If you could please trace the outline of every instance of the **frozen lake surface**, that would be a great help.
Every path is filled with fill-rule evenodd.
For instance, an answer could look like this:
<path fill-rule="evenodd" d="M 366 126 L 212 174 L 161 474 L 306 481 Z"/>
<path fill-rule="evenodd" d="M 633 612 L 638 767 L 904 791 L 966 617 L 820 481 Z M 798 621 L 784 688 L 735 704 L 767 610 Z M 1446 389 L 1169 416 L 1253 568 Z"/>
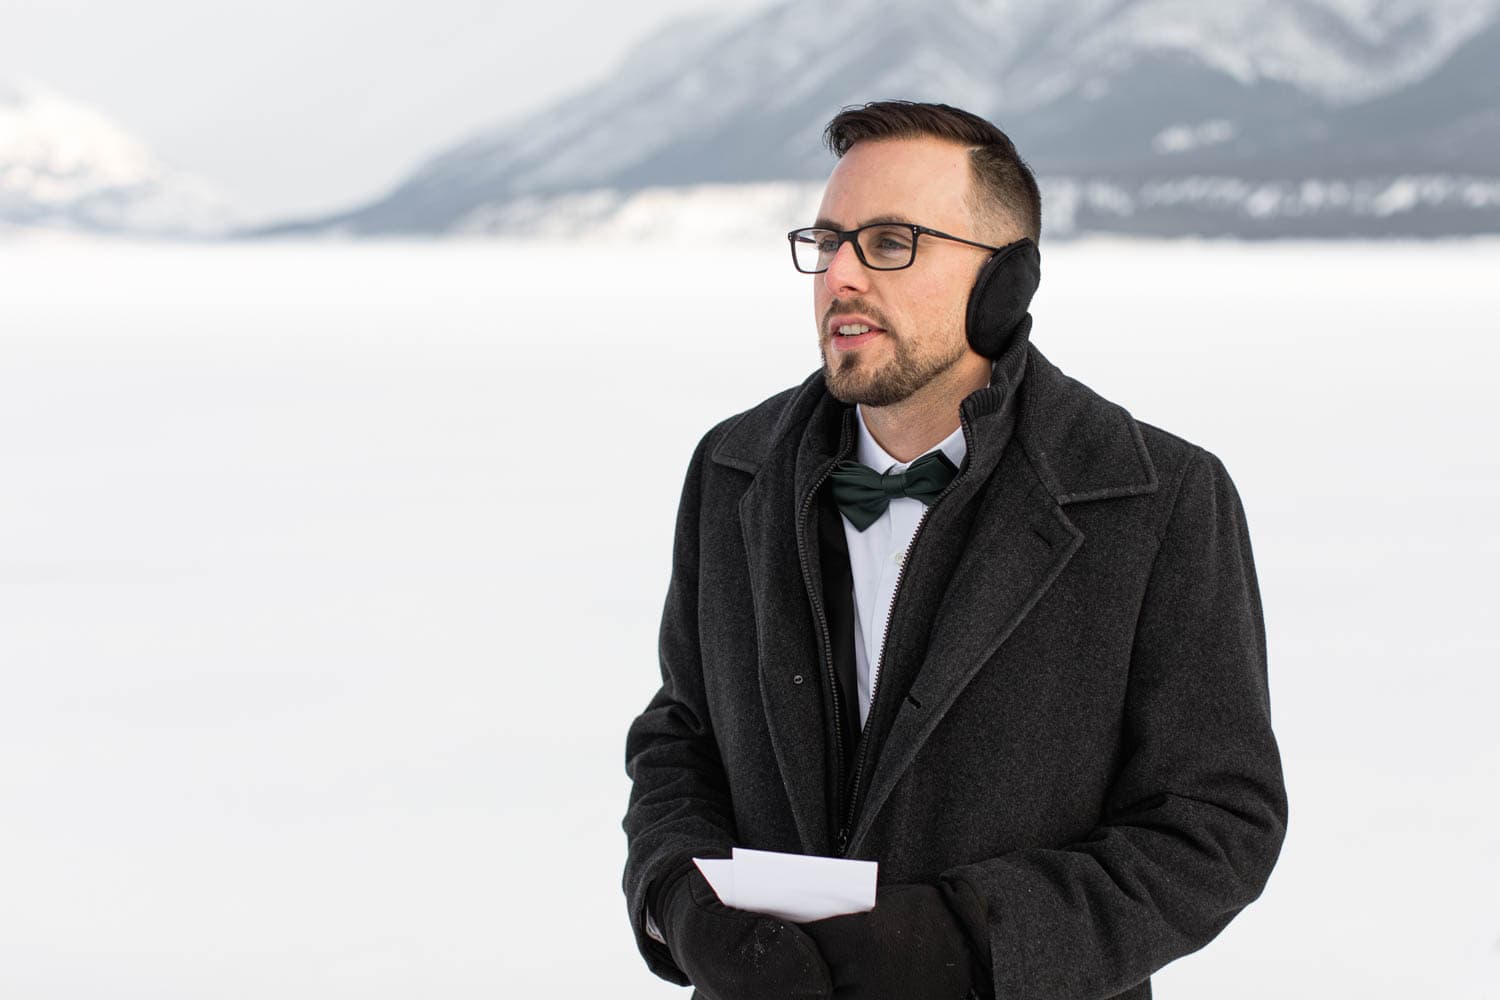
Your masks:
<path fill-rule="evenodd" d="M 804 378 L 818 363 L 809 287 L 775 237 L 765 247 L 704 254 L 684 266 L 664 249 L 471 243 L 188 246 L 48 242 L 0 244 L 0 624 L 0 893 L 0 995 L 34 1000 L 247 1000 L 687 996 L 649 975 L 633 950 L 621 895 L 624 729 L 656 687 L 655 640 L 678 490 L 692 447 L 710 424 Z M 1267 621 L 1273 706 L 1291 800 L 1288 842 L 1264 895 L 1208 947 L 1157 974 L 1158 998 L 1500 998 L 1500 640 L 1495 631 L 1500 500 L 1500 241 L 1356 245 L 1093 241 L 1046 247 L 1033 341 L 1060 367 L 1142 418 L 1210 449 L 1227 464 L 1247 509 Z"/>

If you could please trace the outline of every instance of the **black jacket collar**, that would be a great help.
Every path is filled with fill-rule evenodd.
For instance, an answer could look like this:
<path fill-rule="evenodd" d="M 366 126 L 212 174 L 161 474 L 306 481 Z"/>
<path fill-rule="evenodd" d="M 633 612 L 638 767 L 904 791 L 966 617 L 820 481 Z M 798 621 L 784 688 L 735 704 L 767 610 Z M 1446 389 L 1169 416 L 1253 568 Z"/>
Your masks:
<path fill-rule="evenodd" d="M 1138 425 L 1127 411 L 1060 371 L 1026 338 L 1020 338 L 994 362 L 991 385 L 965 398 L 960 411 L 969 417 L 973 432 L 964 466 L 984 473 L 992 470 L 1002 448 L 1014 434 L 1043 482 L 1058 504 L 1153 492 L 1159 482 Z M 811 451 L 807 457 L 830 456 L 837 450 L 841 420 L 853 420 L 853 408 L 828 395 L 821 369 L 812 373 L 799 387 L 785 391 L 742 415 L 718 443 L 711 460 L 755 474 L 777 447 L 795 447 L 805 439 Z M 823 429 L 804 438 L 809 420 Z"/>

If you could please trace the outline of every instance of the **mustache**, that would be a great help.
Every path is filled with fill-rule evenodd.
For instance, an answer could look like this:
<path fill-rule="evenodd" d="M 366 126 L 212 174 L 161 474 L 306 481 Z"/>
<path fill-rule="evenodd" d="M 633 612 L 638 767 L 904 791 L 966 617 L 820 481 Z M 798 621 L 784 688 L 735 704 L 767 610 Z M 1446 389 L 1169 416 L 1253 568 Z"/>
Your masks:
<path fill-rule="evenodd" d="M 878 326 L 889 334 L 894 334 L 886 319 L 879 310 L 858 299 L 852 300 L 839 300 L 835 299 L 831 303 L 823 316 L 819 325 L 820 332 L 827 330 L 828 322 L 832 316 L 843 313 L 858 313 L 870 317 Z"/>

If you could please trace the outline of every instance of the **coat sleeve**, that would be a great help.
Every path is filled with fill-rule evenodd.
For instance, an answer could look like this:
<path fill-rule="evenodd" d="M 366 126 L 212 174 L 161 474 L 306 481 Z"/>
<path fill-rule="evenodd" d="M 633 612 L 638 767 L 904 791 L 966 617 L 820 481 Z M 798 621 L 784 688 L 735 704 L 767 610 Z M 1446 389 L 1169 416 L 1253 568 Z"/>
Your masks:
<path fill-rule="evenodd" d="M 1220 459 L 1198 448 L 1187 462 L 1155 556 L 1135 632 L 1123 720 L 1124 758 L 1106 799 L 1099 824 L 1083 840 L 1055 848 L 1024 849 L 944 872 L 971 884 L 987 905 L 986 922 L 997 997 L 1004 1000 L 1050 997 L 1108 998 L 1135 985 L 1169 962 L 1206 944 L 1262 890 L 1283 843 L 1288 812 L 1279 754 L 1270 723 L 1263 617 L 1243 506 Z"/>
<path fill-rule="evenodd" d="M 715 431 L 708 432 L 696 448 L 683 487 L 676 520 L 671 573 L 659 631 L 661 686 L 627 731 L 626 768 L 633 784 L 623 824 L 628 846 L 623 885 L 636 942 L 651 971 L 678 985 L 690 984 L 665 947 L 650 937 L 645 930 L 645 911 L 652 886 L 685 859 L 695 856 L 728 857 L 736 838 L 727 780 L 707 710 L 698 633 L 699 540 L 704 460 Z"/>

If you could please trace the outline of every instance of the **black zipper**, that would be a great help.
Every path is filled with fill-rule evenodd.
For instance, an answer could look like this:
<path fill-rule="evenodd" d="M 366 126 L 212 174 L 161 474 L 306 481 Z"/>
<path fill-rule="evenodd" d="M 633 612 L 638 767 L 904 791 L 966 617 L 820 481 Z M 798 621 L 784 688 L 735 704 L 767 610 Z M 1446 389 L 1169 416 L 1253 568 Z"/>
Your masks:
<path fill-rule="evenodd" d="M 899 568 L 891 603 L 887 611 L 879 658 L 874 663 L 875 675 L 872 685 L 870 705 L 866 720 L 874 719 L 876 702 L 880 688 L 880 679 L 884 672 L 884 658 L 896 607 L 899 601 L 905 570 L 923 528 L 932 510 L 954 487 L 959 477 L 955 476 L 922 513 Z M 838 831 L 837 848 L 840 857 L 846 853 L 858 806 L 869 742 L 862 733 L 856 758 L 854 772 L 848 797 L 844 822 Z M 967 418 L 961 411 L 960 418 L 966 446 L 966 457 L 972 453 L 971 429 Z"/>
<path fill-rule="evenodd" d="M 840 787 L 843 782 L 845 750 L 842 735 L 842 720 L 838 681 L 831 651 L 831 634 L 821 596 L 822 590 L 821 582 L 813 580 L 809 569 L 806 539 L 809 513 L 819 490 L 834 469 L 845 456 L 850 444 L 849 421 L 846 416 L 841 427 L 839 447 L 834 460 L 827 465 L 804 498 L 799 519 L 797 537 L 800 565 L 818 626 L 821 651 L 829 684 L 833 717 L 836 781 Z"/>

